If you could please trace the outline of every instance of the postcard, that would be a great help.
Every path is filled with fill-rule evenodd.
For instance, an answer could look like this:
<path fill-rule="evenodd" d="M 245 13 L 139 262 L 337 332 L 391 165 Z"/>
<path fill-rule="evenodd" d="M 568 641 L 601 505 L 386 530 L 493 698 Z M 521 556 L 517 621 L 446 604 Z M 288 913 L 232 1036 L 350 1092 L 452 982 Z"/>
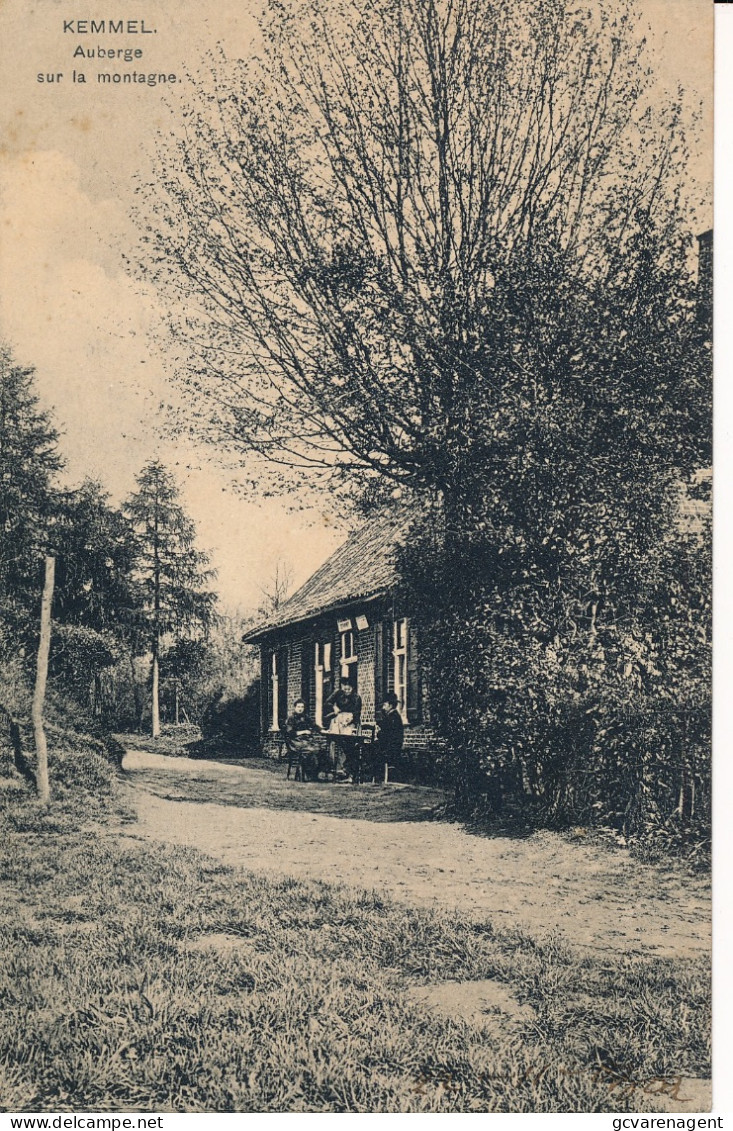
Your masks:
<path fill-rule="evenodd" d="M 0 788 L 3 794 L 0 1110 L 39 1126 L 167 1127 L 182 1114 L 604 1114 L 617 1125 L 721 1125 L 711 1065 L 713 81 L 713 6 L 710 0 L 307 0 L 5 4 L 0 7 L 0 343 Z"/>

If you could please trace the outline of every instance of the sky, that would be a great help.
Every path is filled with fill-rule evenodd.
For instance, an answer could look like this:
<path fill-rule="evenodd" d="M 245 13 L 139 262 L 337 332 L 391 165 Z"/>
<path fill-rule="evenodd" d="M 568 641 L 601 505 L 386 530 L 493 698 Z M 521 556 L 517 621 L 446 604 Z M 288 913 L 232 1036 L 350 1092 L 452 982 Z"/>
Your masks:
<path fill-rule="evenodd" d="M 197 525 L 200 546 L 211 553 L 223 602 L 229 607 L 256 607 L 278 561 L 290 563 L 296 585 L 302 582 L 344 538 L 336 506 L 294 510 L 285 502 L 243 495 L 235 467 L 218 466 L 215 452 L 166 438 L 160 405 L 172 399 L 156 331 L 161 312 L 156 295 L 128 272 L 122 254 L 137 242 L 133 213 L 136 179 L 153 176 L 152 139 L 167 122 L 162 87 L 81 85 L 72 81 L 72 71 L 129 70 L 129 65 L 71 57 L 77 47 L 139 46 L 144 52 L 137 69 L 183 75 L 187 67 L 197 70 L 206 51 L 221 41 L 231 57 L 248 53 L 258 32 L 246 1 L 127 0 L 78 6 L 69 0 L 1 0 L 0 5 L 0 337 L 10 345 L 18 362 L 36 367 L 38 394 L 61 428 L 66 483 L 76 485 L 87 475 L 100 479 L 116 502 L 132 492 L 135 475 L 148 458 L 159 457 L 177 476 L 185 506 Z M 698 172 L 705 181 L 712 161 L 712 4 L 707 0 L 637 0 L 656 56 L 655 73 L 661 88 L 673 91 L 680 82 L 702 111 Z M 91 18 L 137 20 L 138 33 L 108 36 L 81 33 L 73 21 Z M 38 76 L 61 74 L 62 80 L 38 82 Z"/>

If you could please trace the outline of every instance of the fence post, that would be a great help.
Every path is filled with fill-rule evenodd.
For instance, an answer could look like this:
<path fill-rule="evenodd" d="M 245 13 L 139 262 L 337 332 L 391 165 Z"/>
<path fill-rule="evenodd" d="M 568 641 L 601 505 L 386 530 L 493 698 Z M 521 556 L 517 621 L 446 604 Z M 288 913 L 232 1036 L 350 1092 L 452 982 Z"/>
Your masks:
<path fill-rule="evenodd" d="M 32 708 L 32 719 L 37 762 L 36 769 L 36 782 L 39 801 L 46 806 L 50 800 L 50 786 L 49 782 L 47 744 L 43 721 L 43 715 L 48 671 L 51 631 L 51 608 L 54 588 L 55 558 L 51 556 L 46 556 L 44 582 L 41 605 L 40 635 L 36 669 L 36 676 Z"/>

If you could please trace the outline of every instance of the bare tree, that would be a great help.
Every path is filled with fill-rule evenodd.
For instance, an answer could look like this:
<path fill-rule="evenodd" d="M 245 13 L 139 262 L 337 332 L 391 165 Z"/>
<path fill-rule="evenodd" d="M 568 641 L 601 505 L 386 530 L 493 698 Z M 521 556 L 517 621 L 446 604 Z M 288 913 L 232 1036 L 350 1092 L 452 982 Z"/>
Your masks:
<path fill-rule="evenodd" d="M 293 581 L 293 570 L 289 562 L 283 559 L 278 559 L 268 585 L 259 587 L 264 601 L 258 611 L 260 615 L 267 616 L 277 611 L 289 596 Z"/>
<path fill-rule="evenodd" d="M 306 7 L 273 1 L 265 24 L 263 56 L 234 66 L 222 58 L 201 83 L 181 130 L 161 142 L 159 178 L 148 193 L 149 272 L 169 294 L 176 339 L 186 341 L 180 369 L 198 407 L 196 425 L 207 437 L 242 452 L 253 480 L 281 467 L 318 480 L 374 478 L 453 494 L 478 456 L 491 471 L 492 444 L 497 451 L 496 474 L 503 474 L 505 420 L 518 413 L 542 415 L 553 398 L 538 386 L 538 372 L 592 385 L 614 352 L 608 343 L 629 317 L 646 318 L 650 281 L 668 297 L 667 320 L 689 305 L 686 226 L 681 191 L 686 155 L 680 101 L 659 104 L 631 0 L 580 6 L 569 0 L 379 0 L 366 6 L 349 0 L 315 0 Z M 605 304 L 620 313 L 599 338 L 595 312 Z"/>

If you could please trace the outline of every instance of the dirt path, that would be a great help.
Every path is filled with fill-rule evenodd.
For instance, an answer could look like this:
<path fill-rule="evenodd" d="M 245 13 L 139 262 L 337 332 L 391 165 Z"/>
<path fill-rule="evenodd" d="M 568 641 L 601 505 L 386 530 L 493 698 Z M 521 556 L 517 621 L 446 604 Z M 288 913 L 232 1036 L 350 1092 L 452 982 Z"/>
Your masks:
<path fill-rule="evenodd" d="M 275 779 L 279 798 L 292 799 L 299 807 L 264 808 L 273 775 L 258 769 L 131 751 L 123 759 L 139 821 L 137 832 L 142 838 L 196 847 L 228 864 L 267 873 L 317 879 L 383 891 L 407 905 L 445 907 L 491 920 L 498 927 L 525 927 L 535 936 L 556 930 L 580 950 L 633 952 L 666 957 L 701 954 L 710 950 L 710 896 L 704 884 L 668 870 L 637 864 L 626 852 L 566 838 L 546 830 L 524 838 L 472 835 L 453 823 L 426 820 L 418 812 L 412 819 L 383 821 L 350 816 L 341 817 L 301 808 L 311 797 L 317 809 L 327 800 L 331 814 L 338 809 L 340 795 L 346 812 L 358 801 L 371 808 L 380 804 L 379 786 L 306 785 Z M 191 783 L 199 783 L 206 798 L 221 788 L 229 803 L 179 799 L 201 794 Z M 247 808 L 235 803 L 240 789 Z"/>

